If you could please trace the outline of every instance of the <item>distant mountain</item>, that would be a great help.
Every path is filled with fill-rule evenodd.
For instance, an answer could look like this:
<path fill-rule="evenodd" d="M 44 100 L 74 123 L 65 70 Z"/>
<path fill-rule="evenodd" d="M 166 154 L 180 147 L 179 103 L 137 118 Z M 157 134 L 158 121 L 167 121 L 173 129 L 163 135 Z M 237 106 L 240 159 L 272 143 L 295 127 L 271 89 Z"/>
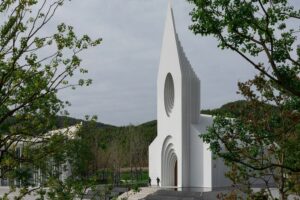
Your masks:
<path fill-rule="evenodd" d="M 157 135 L 157 120 L 153 120 L 134 126 L 131 125 L 119 127 L 99 122 L 94 123 L 95 127 L 86 126 L 93 137 L 93 143 L 91 143 L 93 149 L 98 148 L 96 155 L 101 155 L 101 157 L 106 159 L 99 159 L 99 156 L 94 159 L 98 166 L 108 166 L 111 160 L 109 157 L 113 156 L 112 158 L 117 160 L 121 167 L 138 166 L 148 166 L 148 148 Z M 220 108 L 207 110 L 202 110 L 201 113 L 213 115 L 222 114 L 233 116 L 237 116 L 246 110 L 248 102 L 240 100 L 240 101 L 231 102 L 223 105 Z M 62 116 L 57 116 L 55 119 L 55 127 L 52 129 L 58 129 L 82 123 L 84 125 L 89 125 L 87 121 L 70 117 Z M 11 118 L 4 124 L 0 128 L 0 132 L 5 131 L 3 128 L 9 129 L 9 127 L 15 124 L 15 119 Z"/>
<path fill-rule="evenodd" d="M 116 163 L 121 167 L 143 167 L 148 166 L 148 148 L 157 135 L 157 120 L 153 120 L 137 125 L 131 125 L 118 127 L 98 122 L 95 128 L 89 128 L 88 131 L 93 137 L 93 142 L 90 144 L 93 151 L 97 151 L 93 154 L 95 157 L 94 162 L 95 162 L 94 166 L 107 166 L 112 168 L 116 167 Z M 249 102 L 241 100 L 233 102 L 225 104 L 219 108 L 213 109 L 202 110 L 201 113 L 211 115 L 224 114 L 232 117 L 236 117 L 247 111 L 247 109 Z M 84 124 L 89 122 L 69 117 L 61 117 L 61 116 L 56 119 L 56 124 L 58 128 L 74 125 L 80 123 Z M 99 159 L 100 157 L 106 159 Z"/>
<path fill-rule="evenodd" d="M 153 121 L 146 122 L 139 125 L 137 126 L 140 127 L 146 127 L 144 128 L 148 127 L 149 128 L 158 126 L 157 125 L 157 120 L 151 120 Z"/>
<path fill-rule="evenodd" d="M 81 124 L 85 124 L 89 123 L 85 120 L 78 119 L 70 117 L 64 116 L 57 116 L 54 120 L 54 127 L 50 129 L 59 129 L 64 128 L 78 124 L 83 123 Z M 17 123 L 15 117 L 9 117 L 5 122 L 1 124 L 0 128 L 0 132 L 7 132 L 11 126 L 13 126 Z M 115 126 L 107 124 L 102 123 L 100 122 L 96 122 L 95 124 L 96 128 L 102 129 L 107 128 L 115 128 Z"/>
<path fill-rule="evenodd" d="M 237 100 L 239 101 L 230 102 L 225 104 L 219 108 L 214 109 L 210 109 L 202 110 L 201 112 L 202 114 L 215 115 L 221 114 L 224 115 L 231 115 L 232 117 L 236 117 L 240 115 L 247 106 L 248 102 L 245 100 Z"/>
<path fill-rule="evenodd" d="M 219 108 L 213 109 L 209 109 L 201 110 L 201 114 L 215 115 L 222 114 L 229 115 L 235 117 L 239 116 L 247 107 L 249 102 L 245 100 L 237 100 L 239 101 L 230 102 L 223 105 Z M 151 128 L 155 128 L 156 129 L 157 124 L 157 120 L 151 120 L 153 121 L 149 121 L 136 126 L 137 127 Z M 269 104 L 268 106 L 270 106 Z"/>
<path fill-rule="evenodd" d="M 207 114 L 211 115 L 224 114 L 229 115 L 233 117 L 239 116 L 245 109 L 247 106 L 248 102 L 244 100 L 240 100 L 238 101 L 232 102 L 225 104 L 219 108 L 202 110 L 201 111 L 202 114 Z M 78 119 L 72 117 L 62 116 L 57 116 L 55 120 L 55 125 L 54 129 L 58 129 L 63 128 L 81 123 L 85 124 L 88 123 L 86 120 Z M 144 128 L 148 133 L 150 138 L 153 138 L 156 133 L 157 122 L 156 120 L 152 120 L 133 127 L 140 128 Z M 103 129 L 109 128 L 112 129 L 119 129 L 123 127 L 118 127 L 113 125 L 101 123 L 102 122 L 96 122 L 96 128 Z M 0 129 L 6 129 L 10 126 L 14 124 L 15 124 L 15 119 L 12 117 L 5 122 L 7 123 L 2 124 L 2 126 Z M 151 135 L 150 132 L 154 132 Z"/>
<path fill-rule="evenodd" d="M 55 128 L 60 129 L 60 128 L 64 128 L 70 126 L 71 126 L 82 123 L 84 124 L 89 123 L 85 120 L 83 120 L 70 117 L 64 116 L 57 116 L 55 122 Z M 96 127 L 99 128 L 114 128 L 115 126 L 107 124 L 102 123 L 100 122 L 96 122 Z"/>
<path fill-rule="evenodd" d="M 136 166 L 143 167 L 148 166 L 148 148 L 157 135 L 157 120 L 153 120 L 137 125 L 132 125 L 116 127 L 116 126 L 109 125 L 98 122 L 95 129 L 93 128 L 88 130 L 93 136 L 93 142 L 91 145 L 97 144 L 98 147 L 93 146 L 92 149 L 98 148 L 97 153 L 94 154 L 107 159 L 98 159 L 100 158 L 95 156 L 94 162 L 96 162 L 95 166 L 106 166 L 115 167 L 116 163 L 118 163 L 119 167 L 125 167 Z M 224 113 L 230 113 L 235 116 L 239 115 L 246 106 L 248 102 L 244 101 L 237 101 L 228 103 L 217 109 L 203 110 L 201 113 L 214 115 Z M 68 117 L 57 117 L 57 121 L 56 124 L 58 128 L 74 125 L 80 123 L 87 123 L 86 121 Z M 114 159 L 114 163 L 110 161 Z"/>
<path fill-rule="evenodd" d="M 237 117 L 243 115 L 241 114 L 249 111 L 248 107 L 249 107 L 250 102 L 249 102 L 245 100 L 239 100 L 237 101 L 236 101 L 225 104 L 219 108 L 215 109 L 211 109 L 203 110 L 201 112 L 202 114 L 217 115 L 224 115 L 232 117 Z M 275 110 L 277 109 L 276 106 L 275 106 L 268 104 L 264 104 L 262 105 L 270 110 Z"/>

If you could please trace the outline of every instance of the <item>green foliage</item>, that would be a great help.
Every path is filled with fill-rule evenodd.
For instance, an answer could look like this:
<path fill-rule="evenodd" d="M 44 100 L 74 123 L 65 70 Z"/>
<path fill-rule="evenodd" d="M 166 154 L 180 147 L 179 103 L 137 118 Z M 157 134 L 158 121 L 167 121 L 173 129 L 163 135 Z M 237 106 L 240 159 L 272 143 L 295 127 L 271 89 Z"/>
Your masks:
<path fill-rule="evenodd" d="M 87 86 L 91 84 L 91 79 L 72 79 L 75 83 L 70 81 L 72 76 L 78 72 L 82 74 L 88 73 L 86 69 L 82 67 L 80 53 L 91 47 L 95 47 L 101 43 L 101 39 L 92 39 L 87 35 L 80 36 L 76 34 L 74 28 L 64 23 L 59 24 L 52 33 L 43 31 L 55 15 L 56 10 L 65 4 L 65 0 L 24 0 L 20 1 L 12 0 L 3 0 L 0 4 L 1 23 L 0 28 L 0 150 L 0 178 L 16 179 L 22 188 L 19 199 L 32 191 L 29 187 L 34 186 L 32 174 L 39 168 L 47 178 L 46 184 L 54 186 L 59 185 L 58 178 L 60 174 L 58 167 L 66 161 L 68 157 L 67 152 L 69 139 L 64 133 L 49 135 L 48 131 L 55 129 L 56 116 L 60 113 L 65 113 L 64 108 L 70 104 L 58 98 L 57 92 L 66 88 L 74 88 L 78 86 Z M 72 196 L 59 196 L 58 199 L 68 199 Z M 23 146 L 23 153 L 18 149 Z M 67 187 L 66 189 L 62 187 L 63 190 L 72 190 Z M 56 190 L 58 196 L 59 190 Z"/>
<path fill-rule="evenodd" d="M 148 166 L 148 147 L 156 136 L 156 121 L 152 121 L 138 126 L 112 127 L 107 126 L 106 128 L 102 127 L 101 128 L 94 126 L 94 128 L 87 128 L 84 132 L 86 133 L 81 138 L 90 136 L 88 144 L 90 149 L 92 149 L 92 154 L 94 159 L 93 168 L 89 171 L 95 171 L 105 169 L 117 170 L 117 171 L 121 168 L 126 168 L 130 167 L 136 170 L 142 167 Z"/>
<path fill-rule="evenodd" d="M 258 183 L 263 184 L 268 188 L 272 187 L 273 182 L 278 189 L 281 195 L 281 199 L 286 199 L 289 194 L 294 194 L 299 192 L 300 180 L 300 161 L 299 156 L 300 150 L 299 146 L 300 138 L 298 127 L 300 123 L 300 119 L 298 97 L 292 97 L 288 96 L 284 93 L 278 92 L 273 86 L 272 81 L 267 81 L 259 75 L 252 80 L 240 85 L 240 91 L 248 100 L 239 112 L 234 118 L 228 118 L 221 113 L 216 115 L 213 125 L 207 129 L 207 133 L 201 136 L 205 142 L 210 144 L 210 148 L 216 157 L 221 157 L 229 167 L 230 171 L 226 175 L 237 185 L 241 184 L 245 187 L 238 186 L 253 199 L 258 199 L 254 196 L 261 195 L 272 195 L 268 189 L 260 193 L 254 193 L 250 188 L 253 183 Z M 265 96 L 263 91 L 272 89 L 275 92 L 271 95 Z M 256 95 L 249 91 L 250 87 L 257 91 Z"/>
<path fill-rule="evenodd" d="M 297 34 L 300 30 L 296 23 L 300 18 L 300 11 L 295 9 L 287 0 L 268 1 L 264 0 L 245 1 L 239 0 L 186 0 L 195 6 L 190 14 L 192 18 L 193 23 L 189 28 L 196 34 L 206 35 L 212 36 L 217 39 L 219 48 L 224 49 L 229 49 L 235 52 L 241 56 L 250 64 L 261 73 L 271 80 L 285 89 L 285 91 L 300 97 L 300 81 L 298 76 L 300 68 L 299 51 L 299 46 L 297 46 Z"/>
<path fill-rule="evenodd" d="M 138 185 L 134 185 L 133 187 L 133 191 L 136 193 L 140 192 L 140 189 Z"/>
<path fill-rule="evenodd" d="M 273 182 L 280 193 L 280 199 L 287 199 L 290 194 L 299 194 L 300 176 L 299 144 L 300 140 L 299 130 L 300 118 L 300 81 L 299 76 L 300 68 L 299 45 L 297 45 L 299 27 L 297 22 L 300 18 L 300 11 L 295 9 L 288 0 L 278 0 L 274 1 L 264 0 L 245 1 L 239 0 L 187 0 L 195 6 L 191 13 L 193 24 L 189 27 L 195 34 L 208 35 L 217 39 L 219 48 L 232 50 L 242 57 L 260 73 L 252 79 L 239 84 L 239 93 L 244 96 L 246 101 L 238 103 L 238 112 L 230 110 L 231 104 L 226 109 L 209 111 L 216 115 L 213 125 L 208 129 L 207 133 L 201 136 L 209 145 L 215 156 L 224 159 L 230 170 L 227 175 L 238 187 L 247 194 L 249 199 L 265 199 L 266 195 L 271 199 L 275 199 L 269 189 Z M 255 194 L 251 188 L 253 181 L 265 185 L 267 189 Z"/>

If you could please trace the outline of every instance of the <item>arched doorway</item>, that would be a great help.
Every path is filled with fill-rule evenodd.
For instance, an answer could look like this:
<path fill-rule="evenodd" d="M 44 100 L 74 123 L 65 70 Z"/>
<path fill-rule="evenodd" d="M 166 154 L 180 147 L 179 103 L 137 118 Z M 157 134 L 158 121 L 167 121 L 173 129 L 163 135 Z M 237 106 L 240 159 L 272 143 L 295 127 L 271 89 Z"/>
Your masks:
<path fill-rule="evenodd" d="M 172 142 L 172 138 L 173 137 L 169 136 L 168 137 L 167 136 L 163 145 L 162 152 L 162 171 L 161 182 L 161 186 L 168 186 L 166 187 L 173 186 L 177 186 L 178 184 L 178 167 L 177 156 L 175 150 L 174 145 Z"/>

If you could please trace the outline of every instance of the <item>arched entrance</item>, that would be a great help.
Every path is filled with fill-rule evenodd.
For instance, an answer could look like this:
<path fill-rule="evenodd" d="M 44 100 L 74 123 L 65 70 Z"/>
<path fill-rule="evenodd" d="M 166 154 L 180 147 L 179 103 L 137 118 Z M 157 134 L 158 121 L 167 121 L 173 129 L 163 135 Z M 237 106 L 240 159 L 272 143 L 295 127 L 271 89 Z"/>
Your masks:
<path fill-rule="evenodd" d="M 167 136 L 165 140 L 163 145 L 162 152 L 162 168 L 161 185 L 164 186 L 177 186 L 178 184 L 178 167 L 177 156 L 175 150 L 174 145 L 172 142 L 172 138 L 171 136 Z"/>

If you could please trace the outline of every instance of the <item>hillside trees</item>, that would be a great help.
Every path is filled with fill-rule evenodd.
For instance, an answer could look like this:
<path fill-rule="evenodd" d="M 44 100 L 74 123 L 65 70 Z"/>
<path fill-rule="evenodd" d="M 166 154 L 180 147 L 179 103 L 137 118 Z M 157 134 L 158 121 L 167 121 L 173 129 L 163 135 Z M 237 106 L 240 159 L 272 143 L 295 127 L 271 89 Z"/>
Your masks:
<path fill-rule="evenodd" d="M 49 138 L 44 137 L 45 133 L 53 128 L 53 117 L 63 110 L 68 103 L 63 101 L 58 98 L 57 93 L 60 90 L 71 87 L 89 85 L 92 81 L 81 79 L 74 83 L 69 81 L 69 78 L 73 76 L 75 72 L 87 73 L 87 70 L 82 67 L 79 54 L 89 48 L 100 44 L 101 39 L 92 40 L 88 35 L 77 36 L 73 27 L 62 23 L 53 32 L 45 30 L 47 26 L 54 17 L 56 12 L 65 2 L 64 0 L 42 0 L 38 1 L 32 0 L 3 0 L 0 3 L 1 24 L 0 29 L 0 127 L 0 163 L 1 177 L 14 177 L 17 173 L 12 173 L 16 167 L 23 163 L 34 163 L 32 159 L 38 158 L 33 157 L 29 154 L 24 154 L 21 158 L 16 156 L 15 151 L 18 144 L 39 139 L 39 143 L 49 144 Z M 57 152 L 52 148 L 50 152 L 43 152 L 48 156 Z M 59 148 L 55 149 L 59 152 Z"/>
<path fill-rule="evenodd" d="M 202 136 L 205 142 L 210 143 L 210 147 L 215 155 L 224 159 L 230 170 L 227 175 L 237 187 L 247 193 L 250 198 L 255 199 L 259 195 L 268 195 L 271 200 L 275 198 L 268 189 L 274 184 L 279 191 L 281 199 L 287 199 L 289 195 L 299 193 L 300 178 L 299 177 L 300 151 L 299 147 L 300 137 L 299 127 L 300 123 L 300 82 L 299 75 L 300 65 L 298 40 L 300 12 L 290 5 L 290 1 L 284 0 L 271 1 L 267 0 L 244 1 L 218 0 L 189 0 L 195 7 L 191 13 L 193 24 L 189 27 L 195 34 L 208 35 L 215 37 L 218 41 L 219 48 L 232 50 L 244 58 L 252 66 L 258 70 L 258 74 L 252 79 L 244 83 L 239 83 L 239 93 L 243 95 L 248 103 L 237 116 L 223 114 L 216 117 L 213 124 L 208 130 L 207 134 Z M 260 193 L 253 193 L 250 186 L 256 183 L 264 184 L 268 188 Z"/>
<path fill-rule="evenodd" d="M 97 175 L 100 182 L 111 182 L 113 178 L 112 175 L 118 177 L 122 172 L 131 173 L 126 179 L 137 179 L 141 178 L 143 168 L 148 166 L 148 147 L 156 136 L 156 121 L 152 121 L 147 123 L 136 126 L 131 125 L 122 127 L 107 127 L 103 128 L 91 127 L 86 127 L 82 129 L 80 134 L 88 148 L 91 153 L 89 155 L 92 157 L 88 163 L 88 169 L 89 175 Z"/>

